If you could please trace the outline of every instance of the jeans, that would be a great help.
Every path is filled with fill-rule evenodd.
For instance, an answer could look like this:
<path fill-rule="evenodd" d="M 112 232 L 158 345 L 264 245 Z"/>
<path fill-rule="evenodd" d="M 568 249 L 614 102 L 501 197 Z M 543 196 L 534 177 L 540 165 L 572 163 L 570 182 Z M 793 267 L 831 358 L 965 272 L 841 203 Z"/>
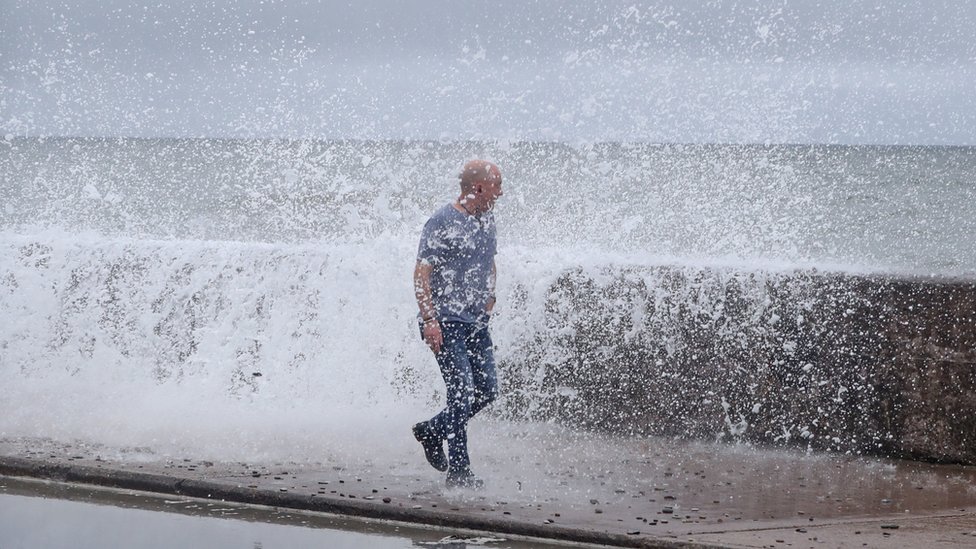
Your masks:
<path fill-rule="evenodd" d="M 440 352 L 435 355 L 447 388 L 447 407 L 430 420 L 429 424 L 434 433 L 448 443 L 449 472 L 467 471 L 470 463 L 467 446 L 467 421 L 497 398 L 498 391 L 492 345 L 487 325 L 482 323 L 442 322 L 443 343 Z"/>

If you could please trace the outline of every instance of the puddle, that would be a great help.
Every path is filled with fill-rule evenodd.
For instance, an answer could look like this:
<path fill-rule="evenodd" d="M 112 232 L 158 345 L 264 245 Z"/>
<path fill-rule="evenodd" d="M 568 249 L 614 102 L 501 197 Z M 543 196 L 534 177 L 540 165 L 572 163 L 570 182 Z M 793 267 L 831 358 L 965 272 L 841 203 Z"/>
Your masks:
<path fill-rule="evenodd" d="M 290 510 L 42 481 L 0 477 L 0 546 L 4 549 L 137 547 L 141 549 L 183 547 L 207 547 L 211 549 L 259 549 L 309 547 L 398 549 L 420 547 L 439 549 L 461 549 L 471 547 L 517 549 L 563 547 L 568 545 L 511 540 L 487 534 L 460 534 L 376 521 L 347 518 Z"/>

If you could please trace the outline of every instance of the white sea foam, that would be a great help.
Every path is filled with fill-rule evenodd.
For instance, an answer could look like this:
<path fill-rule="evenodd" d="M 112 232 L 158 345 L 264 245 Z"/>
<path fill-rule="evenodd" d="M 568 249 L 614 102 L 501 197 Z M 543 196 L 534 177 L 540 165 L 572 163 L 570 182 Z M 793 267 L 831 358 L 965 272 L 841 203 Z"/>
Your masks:
<path fill-rule="evenodd" d="M 418 337 L 412 291 L 413 242 L 378 239 L 369 244 L 310 243 L 297 245 L 225 242 L 142 240 L 47 232 L 42 235 L 1 235 L 0 306 L 7 319 L 0 330 L 0 372 L 6 379 L 0 424 L 2 436 L 48 436 L 59 439 L 81 438 L 106 443 L 188 450 L 233 457 L 265 452 L 313 456 L 325 445 L 357 455 L 366 432 L 370 445 L 403 437 L 386 436 L 437 410 L 442 384 L 433 359 Z M 538 303 L 563 266 L 522 251 L 500 262 L 502 304 L 516 281 L 528 282 Z M 531 330 L 531 318 L 511 322 L 500 341 Z"/>

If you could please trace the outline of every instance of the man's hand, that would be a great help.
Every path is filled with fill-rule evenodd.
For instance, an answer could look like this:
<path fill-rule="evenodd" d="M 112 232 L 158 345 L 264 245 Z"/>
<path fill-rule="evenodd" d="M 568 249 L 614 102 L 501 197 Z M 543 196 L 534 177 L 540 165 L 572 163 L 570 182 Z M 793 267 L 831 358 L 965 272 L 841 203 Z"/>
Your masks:
<path fill-rule="evenodd" d="M 427 344 L 435 354 L 439 354 L 443 343 L 443 337 L 441 328 L 439 322 L 435 319 L 430 319 L 423 322 L 423 335 L 424 339 Z"/>

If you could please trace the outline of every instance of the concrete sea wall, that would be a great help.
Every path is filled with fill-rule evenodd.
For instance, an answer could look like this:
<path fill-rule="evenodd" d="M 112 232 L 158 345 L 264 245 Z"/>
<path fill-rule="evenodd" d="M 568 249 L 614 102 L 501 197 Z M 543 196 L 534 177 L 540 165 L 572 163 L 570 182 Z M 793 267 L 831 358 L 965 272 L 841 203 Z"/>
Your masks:
<path fill-rule="evenodd" d="M 567 272 L 551 285 L 542 320 L 534 337 L 523 339 L 500 364 L 508 385 L 502 413 L 624 433 L 740 440 L 763 444 L 781 444 L 821 450 L 976 464 L 976 282 L 849 275 L 817 272 L 751 273 L 728 270 L 660 267 Z"/>
<path fill-rule="evenodd" d="M 493 413 L 516 419 L 552 421 L 614 432 L 789 445 L 824 450 L 976 464 L 976 281 L 868 276 L 800 270 L 777 272 L 678 266 L 540 266 L 538 260 L 522 269 L 510 264 L 499 288 L 500 305 L 494 328 L 504 392 Z M 34 411 L 33 425 L 62 425 L 63 413 L 99 407 L 105 400 L 97 386 L 135 394 L 160 389 L 153 396 L 173 407 L 205 399 L 216 409 L 257 398 L 276 414 L 285 402 L 340 406 L 393 402 L 398 398 L 441 400 L 441 380 L 416 332 L 414 298 L 398 262 L 378 260 L 402 252 L 410 265 L 414 251 L 388 242 L 374 245 L 287 246 L 247 243 L 89 239 L 48 241 L 6 234 L 0 257 L 0 374 L 21 392 L 10 391 L 9 409 Z M 126 402 L 112 416 L 128 415 L 136 433 L 147 411 L 140 402 Z M 83 423 L 76 436 L 94 436 Z"/>

